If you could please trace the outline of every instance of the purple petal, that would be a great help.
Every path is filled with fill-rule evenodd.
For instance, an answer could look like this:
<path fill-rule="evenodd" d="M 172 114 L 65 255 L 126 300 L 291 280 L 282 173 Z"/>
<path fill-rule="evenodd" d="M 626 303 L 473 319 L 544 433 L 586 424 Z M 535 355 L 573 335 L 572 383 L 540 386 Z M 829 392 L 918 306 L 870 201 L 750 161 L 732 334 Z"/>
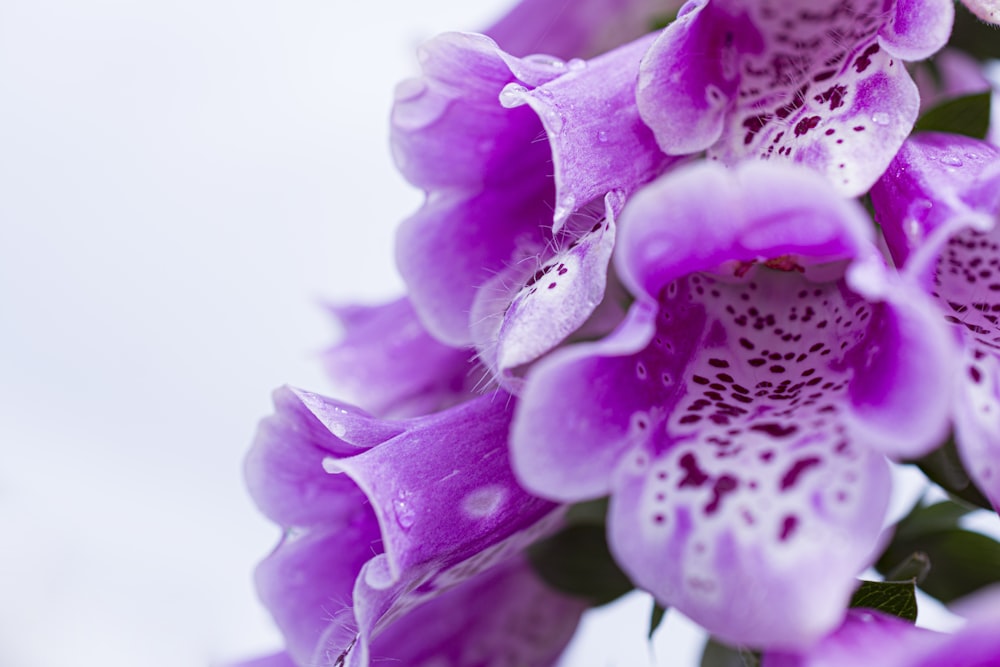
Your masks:
<path fill-rule="evenodd" d="M 614 209 L 610 201 L 605 204 L 604 214 L 587 232 L 577 233 L 567 230 L 557 236 L 557 248 L 541 265 L 525 262 L 509 267 L 484 286 L 472 310 L 473 332 L 481 358 L 506 386 L 516 386 L 514 371 L 542 356 L 584 325 L 605 297 L 608 269 L 615 238 Z"/>
<path fill-rule="evenodd" d="M 290 655 L 299 665 L 346 659 L 352 665 L 367 665 L 369 642 L 414 608 L 432 600 L 481 572 L 501 566 L 531 543 L 558 528 L 562 513 L 551 503 L 527 494 L 515 481 L 506 455 L 511 396 L 496 392 L 432 415 L 405 421 L 379 421 L 358 410 L 314 394 L 284 389 L 275 394 L 277 414 L 264 421 L 247 463 L 248 484 L 261 507 L 287 530 L 281 544 L 256 570 L 258 592 L 284 635 Z M 422 616 L 427 623 L 443 623 L 435 617 L 445 607 L 439 604 Z M 488 637 L 493 630 L 482 627 L 479 631 Z M 556 610 L 567 605 L 554 602 Z"/>
<path fill-rule="evenodd" d="M 473 389 L 486 372 L 472 363 L 473 351 L 445 346 L 429 335 L 417 318 L 409 301 L 404 298 L 385 305 L 375 307 L 361 306 L 337 307 L 332 310 L 344 328 L 344 339 L 323 354 L 323 361 L 342 398 L 382 416 L 403 417 L 434 412 L 472 397 Z"/>
<path fill-rule="evenodd" d="M 980 93 L 991 91 L 991 84 L 985 76 L 981 63 L 966 53 L 957 49 L 947 48 L 936 55 L 933 61 L 933 70 L 929 67 L 916 67 L 912 73 L 920 94 L 920 107 L 922 112 L 950 99 Z"/>
<path fill-rule="evenodd" d="M 543 230 L 551 220 L 554 198 L 548 145 L 535 139 L 545 135 L 540 122 L 530 109 L 504 109 L 497 100 L 504 85 L 517 80 L 509 61 L 490 39 L 473 35 L 446 34 L 427 43 L 422 50 L 424 77 L 399 86 L 392 118 L 392 144 L 398 167 L 410 181 L 428 192 L 428 200 L 418 212 L 402 224 L 397 233 L 397 264 L 410 290 L 413 305 L 432 335 L 456 347 L 471 344 L 468 316 L 479 285 L 508 264 L 539 253 L 545 246 Z M 517 70 L 536 84 L 559 73 L 519 61 Z"/>
<path fill-rule="evenodd" d="M 727 642 L 740 645 L 805 647 L 837 625 L 856 585 L 855 577 L 872 559 L 888 499 L 890 479 L 885 459 L 870 450 L 849 447 L 841 434 L 817 417 L 814 421 L 794 423 L 758 420 L 749 427 L 700 431 L 693 439 L 657 455 L 654 445 L 634 453 L 618 471 L 609 514 L 609 542 L 618 560 L 634 582 Z"/>
<path fill-rule="evenodd" d="M 887 12 L 881 2 L 755 3 L 698 0 L 689 4 L 683 17 L 667 28 L 645 57 L 638 82 L 639 109 L 665 153 L 680 154 L 707 149 L 709 157 L 731 165 L 749 156 L 794 161 L 823 173 L 842 195 L 864 194 L 880 175 L 914 125 L 919 101 L 916 88 L 899 59 L 919 53 L 922 58 L 943 45 L 950 31 L 952 16 L 949 0 L 901 0 L 891 3 Z M 700 56 L 705 52 L 717 54 L 713 59 Z"/>
<path fill-rule="evenodd" d="M 868 610 L 850 610 L 841 627 L 826 637 L 807 653 L 803 654 L 772 652 L 764 653 L 762 667 L 855 667 L 859 665 L 878 665 L 882 667 L 903 667 L 912 665 L 907 659 L 907 655 L 913 655 L 912 647 L 917 649 L 933 644 L 936 634 L 895 617 Z"/>
<path fill-rule="evenodd" d="M 872 199 L 890 250 L 907 271 L 923 278 L 927 289 L 935 297 L 944 320 L 949 322 L 964 348 L 964 358 L 957 364 L 954 379 L 958 387 L 953 403 L 959 453 L 974 480 L 995 505 L 1000 506 L 1000 323 L 1000 301 L 994 296 L 1000 287 L 1000 231 L 995 222 L 1000 211 L 1000 151 L 988 144 L 959 136 L 926 133 L 909 140 L 872 193 Z"/>
<path fill-rule="evenodd" d="M 560 594 L 542 583 L 525 560 L 519 557 L 481 574 L 414 610 L 386 629 L 375 641 L 371 649 L 372 661 L 378 663 L 386 659 L 393 659 L 403 665 L 472 665 L 505 664 L 523 667 L 548 667 L 554 664 L 571 637 L 586 605 L 583 601 Z"/>
<path fill-rule="evenodd" d="M 512 433 L 512 457 L 521 481 L 536 492 L 567 501 L 611 493 L 610 545 L 621 565 L 639 584 L 718 635 L 738 644 L 804 646 L 834 626 L 850 593 L 854 575 L 869 562 L 877 543 L 888 492 L 883 450 L 896 455 L 923 453 L 938 444 L 947 424 L 948 408 L 939 395 L 951 372 L 951 340 L 923 293 L 886 272 L 861 207 L 839 198 L 819 175 L 786 166 L 751 162 L 729 171 L 708 163 L 673 172 L 636 194 L 624 211 L 616 263 L 623 281 L 638 298 L 626 321 L 605 341 L 561 349 L 535 365 L 522 395 Z M 814 572 L 820 563 L 822 595 L 811 594 L 791 572 Z M 726 604 L 738 590 L 745 605 Z"/>
<path fill-rule="evenodd" d="M 381 550 L 378 525 L 373 514 L 368 510 L 367 516 L 360 516 L 354 521 L 332 522 L 325 527 L 302 534 L 289 534 L 269 557 L 259 564 L 255 573 L 258 595 L 274 619 L 285 640 L 288 652 L 298 665 L 320 664 L 324 638 L 330 627 L 352 627 L 354 623 L 352 607 L 352 594 L 356 578 L 363 565 Z M 367 509 L 362 505 L 355 505 L 360 509 Z"/>
<path fill-rule="evenodd" d="M 962 0 L 963 4 L 974 14 L 983 21 L 996 25 L 1000 25 L 1000 2 L 997 0 Z"/>
<path fill-rule="evenodd" d="M 454 346 L 466 346 L 476 341 L 470 329 L 470 315 L 478 298 L 492 300 L 495 295 L 483 287 L 515 267 L 548 261 L 554 236 L 570 216 L 612 192 L 626 195 L 676 162 L 660 152 L 636 110 L 632 84 L 646 41 L 632 44 L 589 62 L 510 57 L 484 36 L 450 34 L 431 41 L 424 48 L 424 77 L 400 86 L 393 114 L 393 148 L 401 172 L 429 194 L 424 207 L 401 225 L 397 237 L 397 263 L 410 291 L 414 307 L 432 335 Z"/>
<path fill-rule="evenodd" d="M 661 152 L 652 133 L 639 116 L 634 89 L 634 83 L 641 59 L 654 39 L 650 36 L 633 42 L 588 62 L 578 61 L 565 75 L 531 90 L 516 84 L 506 87 L 500 100 L 511 109 L 525 103 L 534 109 L 543 123 L 551 146 L 557 191 L 554 231 L 558 231 L 564 221 L 577 208 L 614 190 L 627 195 L 665 170 L 678 159 Z"/>
<path fill-rule="evenodd" d="M 922 60 L 929 57 L 940 49 L 949 39 L 954 19 L 954 0 L 895 0 L 891 15 L 879 31 L 878 35 L 881 46 L 900 59 L 911 61 Z"/>
<path fill-rule="evenodd" d="M 575 0 L 571 3 L 557 2 L 550 0 L 522 0 L 485 32 L 510 54 L 522 56 L 538 53 L 545 53 L 563 59 L 590 57 L 643 35 L 655 21 L 680 8 L 681 0 Z"/>
<path fill-rule="evenodd" d="M 343 441 L 316 419 L 294 390 L 284 388 L 276 391 L 273 398 L 278 412 L 261 423 L 254 444 L 245 461 L 245 474 L 249 490 L 261 511 L 273 521 L 283 526 L 304 526 L 353 516 L 363 496 L 354 484 L 345 478 L 333 479 L 323 471 L 322 461 L 332 455 L 351 455 L 359 449 Z M 387 440 L 391 435 L 390 431 L 383 434 Z"/>
<path fill-rule="evenodd" d="M 396 579 L 402 571 L 431 563 L 439 567 L 449 566 L 467 558 L 509 534 L 533 525 L 554 509 L 554 505 L 526 493 L 516 482 L 507 460 L 507 433 L 511 409 L 508 395 L 493 393 L 438 414 L 416 420 L 404 434 L 364 453 L 336 461 L 336 467 L 346 473 L 365 492 L 380 522 L 391 574 Z"/>

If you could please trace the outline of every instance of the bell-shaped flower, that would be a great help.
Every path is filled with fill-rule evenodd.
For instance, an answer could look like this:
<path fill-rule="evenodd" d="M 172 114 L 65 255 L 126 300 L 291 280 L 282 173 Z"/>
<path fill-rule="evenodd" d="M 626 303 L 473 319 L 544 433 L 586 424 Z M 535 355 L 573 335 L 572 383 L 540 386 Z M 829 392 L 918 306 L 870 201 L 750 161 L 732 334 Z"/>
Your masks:
<path fill-rule="evenodd" d="M 408 299 L 404 298 L 380 306 L 334 306 L 332 312 L 344 331 L 341 340 L 323 353 L 322 362 L 335 387 L 337 398 L 378 416 L 398 418 L 428 414 L 464 401 L 490 389 L 486 369 L 475 362 L 475 350 L 449 347 L 430 336 L 416 315 Z"/>
<path fill-rule="evenodd" d="M 398 228 L 396 256 L 416 312 L 434 337 L 456 347 L 476 345 L 490 368 L 530 361 L 586 322 L 604 295 L 608 260 L 614 238 L 614 217 L 625 195 L 656 176 L 678 159 L 664 155 L 638 115 L 634 94 L 635 75 L 649 39 L 629 44 L 593 60 L 564 62 L 548 56 L 515 58 L 501 51 L 493 41 L 480 35 L 447 34 L 429 41 L 421 50 L 423 77 L 400 84 L 392 117 L 392 142 L 397 164 L 407 179 L 428 193 L 424 206 Z M 549 315 L 556 303 L 559 316 Z"/>
<path fill-rule="evenodd" d="M 885 455 L 902 456 L 926 452 L 941 441 L 946 427 L 952 340 L 923 291 L 888 270 L 874 243 L 872 223 L 855 202 L 841 199 L 818 174 L 786 165 L 751 161 L 731 171 L 709 162 L 669 173 L 636 194 L 623 212 L 615 265 L 623 282 L 637 298 L 624 322 L 606 339 L 561 348 L 533 366 L 516 410 L 512 434 L 512 459 L 519 478 L 529 490 L 559 501 L 578 501 L 610 494 L 609 545 L 619 563 L 637 585 L 732 644 L 801 648 L 838 625 L 859 571 L 872 562 L 890 489 Z"/>
<path fill-rule="evenodd" d="M 277 413 L 263 422 L 246 464 L 248 486 L 262 511 L 285 530 L 281 544 L 257 567 L 257 590 L 285 638 L 289 660 L 300 666 L 333 665 L 366 666 L 388 658 L 403 664 L 482 664 L 482 655 L 503 655 L 514 665 L 551 666 L 571 635 L 585 604 L 545 588 L 520 554 L 527 545 L 555 529 L 562 518 L 558 506 L 529 494 L 518 485 L 508 464 L 507 443 L 511 397 L 496 392 L 430 416 L 401 421 L 380 421 L 352 407 L 301 391 L 282 389 L 275 394 Z"/>
<path fill-rule="evenodd" d="M 953 383 L 958 385 L 953 402 L 958 451 L 973 480 L 996 507 L 1000 507 L 1000 295 L 1000 150 L 988 143 L 954 134 L 920 133 L 907 141 L 871 194 L 877 218 L 894 259 L 909 272 L 920 278 L 961 341 L 964 353 Z"/>
<path fill-rule="evenodd" d="M 918 114 L 918 92 L 902 61 L 924 59 L 947 43 L 954 16 L 953 0 L 689 0 L 674 23 L 667 27 L 642 62 L 637 95 L 640 112 L 665 152 L 679 155 L 707 149 L 709 158 L 732 164 L 748 157 L 793 161 L 823 173 L 840 193 L 851 196 L 863 194 L 877 180 L 912 128 Z"/>
<path fill-rule="evenodd" d="M 947 634 L 923 629 L 896 617 L 865 609 L 851 610 L 838 629 L 805 654 L 770 653 L 763 656 L 762 667 L 854 667 L 860 665 L 877 665 L 881 667 L 986 667 L 1000 664 L 1000 589 L 990 589 L 963 600 L 953 609 L 967 620 L 956 632 Z"/>

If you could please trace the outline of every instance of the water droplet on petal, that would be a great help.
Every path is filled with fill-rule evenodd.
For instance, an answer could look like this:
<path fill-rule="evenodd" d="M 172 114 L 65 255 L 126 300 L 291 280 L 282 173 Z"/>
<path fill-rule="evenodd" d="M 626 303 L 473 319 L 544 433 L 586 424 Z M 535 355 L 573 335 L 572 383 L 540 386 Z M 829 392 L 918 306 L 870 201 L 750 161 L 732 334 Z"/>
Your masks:
<path fill-rule="evenodd" d="M 888 113 L 884 112 L 876 112 L 872 114 L 871 120 L 874 124 L 882 126 L 887 126 L 890 122 L 890 117 Z"/>
<path fill-rule="evenodd" d="M 535 65 L 557 69 L 563 69 L 567 67 L 567 63 L 557 57 L 545 54 L 533 54 L 525 56 L 523 60 Z"/>
<path fill-rule="evenodd" d="M 572 71 L 579 71 L 585 68 L 587 64 L 585 61 L 579 58 L 573 58 L 566 63 L 567 68 Z"/>
<path fill-rule="evenodd" d="M 507 108 L 512 108 L 526 104 L 525 96 L 527 89 L 523 86 L 514 82 L 510 82 L 500 91 L 499 99 L 502 105 Z"/>
<path fill-rule="evenodd" d="M 599 130 L 597 137 L 599 141 L 599 142 L 604 143 L 608 141 L 608 133 L 605 131 L 601 130 L 600 132 Z"/>
<path fill-rule="evenodd" d="M 961 158 L 953 155 L 945 155 L 940 158 L 940 162 L 945 165 L 955 167 L 959 167 L 963 166 L 963 162 Z"/>
<path fill-rule="evenodd" d="M 393 500 L 392 504 L 393 510 L 396 516 L 396 520 L 400 527 L 405 530 L 410 528 L 414 524 L 416 516 L 410 500 L 410 493 L 406 491 L 400 491 L 397 497 Z"/>

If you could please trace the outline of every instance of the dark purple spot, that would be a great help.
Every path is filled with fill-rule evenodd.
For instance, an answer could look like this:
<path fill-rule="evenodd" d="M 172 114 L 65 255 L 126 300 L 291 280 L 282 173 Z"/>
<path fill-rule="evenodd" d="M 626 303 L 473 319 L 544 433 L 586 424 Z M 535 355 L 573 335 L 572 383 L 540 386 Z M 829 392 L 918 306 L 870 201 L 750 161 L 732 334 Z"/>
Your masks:
<path fill-rule="evenodd" d="M 780 487 L 782 491 L 787 490 L 796 484 L 799 478 L 804 472 L 810 468 L 818 465 L 822 462 L 819 457 L 813 456 L 796 461 L 786 472 L 783 476 L 780 482 Z"/>
<path fill-rule="evenodd" d="M 729 475 L 721 475 L 715 482 L 712 489 L 713 495 L 712 499 L 705 508 L 705 512 L 710 515 L 718 511 L 719 507 L 724 496 L 733 492 L 737 489 L 739 484 L 737 479 Z"/>
<path fill-rule="evenodd" d="M 797 426 L 793 424 L 786 425 L 784 426 L 778 423 L 770 422 L 772 423 L 756 424 L 750 427 L 750 430 L 765 433 L 773 437 L 782 438 L 790 436 L 798 430 Z"/>
<path fill-rule="evenodd" d="M 803 136 L 818 125 L 821 119 L 820 116 L 812 116 L 810 117 L 804 118 L 797 123 L 794 129 L 795 136 Z"/>
<path fill-rule="evenodd" d="M 860 73 L 867 69 L 871 64 L 871 56 L 878 52 L 880 49 L 879 45 L 876 43 L 871 45 L 855 60 L 854 65 L 856 72 Z"/>
<path fill-rule="evenodd" d="M 781 529 L 779 536 L 780 541 L 787 541 L 796 528 L 799 520 L 793 515 L 789 515 L 783 518 Z"/>
<path fill-rule="evenodd" d="M 699 468 L 696 458 L 689 452 L 680 457 L 679 463 L 685 474 L 679 483 L 678 488 L 682 488 L 690 486 L 698 487 L 705 483 L 710 478 Z"/>

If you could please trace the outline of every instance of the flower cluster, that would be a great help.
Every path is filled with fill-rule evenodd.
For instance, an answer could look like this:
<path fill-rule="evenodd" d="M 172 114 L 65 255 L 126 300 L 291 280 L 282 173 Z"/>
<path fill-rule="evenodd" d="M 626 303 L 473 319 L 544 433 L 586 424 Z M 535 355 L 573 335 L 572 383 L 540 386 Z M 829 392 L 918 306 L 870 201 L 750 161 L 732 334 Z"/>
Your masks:
<path fill-rule="evenodd" d="M 1000 148 L 988 141 L 990 85 L 968 45 L 1000 15 L 993 0 L 874 0 L 583 0 L 524 0 L 485 34 L 444 34 L 421 47 L 422 76 L 399 85 L 392 117 L 392 150 L 403 176 L 426 193 L 425 203 L 397 230 L 396 258 L 409 292 L 391 305 L 336 309 L 345 334 L 323 359 L 338 389 L 337 400 L 291 388 L 280 389 L 245 464 L 249 487 L 261 510 L 284 530 L 281 543 L 257 568 L 257 590 L 286 639 L 285 652 L 253 665 L 372 665 L 388 659 L 411 667 L 546 666 L 555 664 L 584 611 L 599 598 L 565 571 L 602 557 L 618 575 L 704 627 L 719 643 L 756 650 L 767 666 L 866 664 L 885 642 L 898 642 L 891 665 L 945 665 L 961 643 L 972 666 L 1000 660 L 996 614 L 973 612 L 969 627 L 953 638 L 915 629 L 875 593 L 858 598 L 858 575 L 872 565 L 907 582 L 951 600 L 941 531 L 961 532 L 953 506 L 917 507 L 904 527 L 886 530 L 891 461 L 915 461 L 949 492 L 992 509 L 1000 504 Z M 585 549 L 559 537 L 580 527 L 578 507 L 597 508 L 600 548 Z M 967 591 L 1000 579 L 996 562 Z"/>

